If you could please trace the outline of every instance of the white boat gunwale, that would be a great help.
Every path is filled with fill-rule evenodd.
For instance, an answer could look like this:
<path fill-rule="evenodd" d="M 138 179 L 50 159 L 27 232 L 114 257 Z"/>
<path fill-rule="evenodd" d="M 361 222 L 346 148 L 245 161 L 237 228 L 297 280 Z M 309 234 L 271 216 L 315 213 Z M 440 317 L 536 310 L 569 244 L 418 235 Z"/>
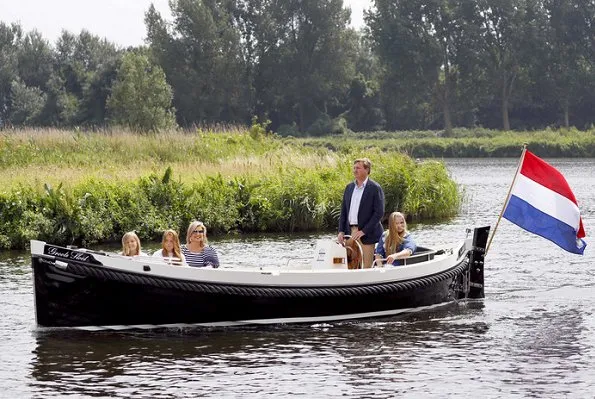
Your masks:
<path fill-rule="evenodd" d="M 90 266 L 110 270 L 146 276 L 192 282 L 270 287 L 302 287 L 353 286 L 406 281 L 438 274 L 448 270 L 462 262 L 466 253 L 465 249 L 471 247 L 470 238 L 454 246 L 437 247 L 445 252 L 427 261 L 401 266 L 390 266 L 351 270 L 329 269 L 286 269 L 279 267 L 242 267 L 198 268 L 187 266 L 172 266 L 157 258 L 147 256 L 137 257 L 128 257 L 115 254 L 110 254 L 84 249 L 68 249 L 72 252 L 90 255 L 102 265 L 90 265 Z M 66 270 L 70 259 L 44 254 L 46 245 L 54 246 L 42 241 L 31 241 L 31 254 L 53 261 L 57 266 Z M 75 260 L 78 263 L 86 263 Z"/>

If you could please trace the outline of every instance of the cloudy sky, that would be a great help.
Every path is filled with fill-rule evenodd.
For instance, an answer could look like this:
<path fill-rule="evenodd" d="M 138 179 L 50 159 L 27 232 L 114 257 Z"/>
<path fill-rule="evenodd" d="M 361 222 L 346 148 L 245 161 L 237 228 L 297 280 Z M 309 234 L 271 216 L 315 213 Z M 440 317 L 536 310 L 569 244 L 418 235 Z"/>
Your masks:
<path fill-rule="evenodd" d="M 152 2 L 163 17 L 169 17 L 169 11 L 168 0 L 0 0 L 0 21 L 6 23 L 19 22 L 26 32 L 36 29 L 48 40 L 54 44 L 63 29 L 78 34 L 83 28 L 98 36 L 105 37 L 111 42 L 124 46 L 143 44 L 143 40 L 145 36 L 144 14 Z M 352 8 L 352 26 L 361 27 L 363 23 L 363 9 L 370 8 L 371 0 L 344 0 L 344 4 Z"/>

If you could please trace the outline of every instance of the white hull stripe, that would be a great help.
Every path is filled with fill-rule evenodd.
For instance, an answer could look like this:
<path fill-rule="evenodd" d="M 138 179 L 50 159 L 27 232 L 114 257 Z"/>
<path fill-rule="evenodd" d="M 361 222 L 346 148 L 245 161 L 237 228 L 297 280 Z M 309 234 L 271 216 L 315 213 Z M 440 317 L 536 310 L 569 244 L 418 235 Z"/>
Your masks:
<path fill-rule="evenodd" d="M 133 325 L 88 326 L 76 327 L 38 327 L 39 331 L 72 329 L 86 331 L 95 331 L 112 330 L 117 331 L 121 330 L 138 329 L 176 328 L 207 327 L 233 327 L 255 325 L 286 324 L 301 323 L 314 323 L 338 321 L 393 316 L 401 313 L 416 312 L 422 310 L 430 309 L 447 305 L 455 301 L 451 301 L 422 307 L 408 308 L 364 313 L 337 315 L 310 317 L 280 318 L 231 321 L 227 321 L 208 323 L 183 323 L 152 325 L 151 324 Z"/>

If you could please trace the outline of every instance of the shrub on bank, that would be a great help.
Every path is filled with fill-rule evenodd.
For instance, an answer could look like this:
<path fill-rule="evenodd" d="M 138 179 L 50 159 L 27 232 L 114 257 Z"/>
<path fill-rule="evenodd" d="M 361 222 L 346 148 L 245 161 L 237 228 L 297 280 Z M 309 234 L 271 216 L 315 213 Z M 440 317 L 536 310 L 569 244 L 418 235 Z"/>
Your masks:
<path fill-rule="evenodd" d="M 210 233 L 221 234 L 233 231 L 244 232 L 266 231 L 271 232 L 307 231 L 336 228 L 344 186 L 352 179 L 351 168 L 352 156 L 345 156 L 341 168 L 327 167 L 277 168 L 264 175 L 248 175 L 231 179 L 218 175 L 198 179 L 192 183 L 184 183 L 173 178 L 172 170 L 168 168 L 162 175 L 152 174 L 134 181 L 113 182 L 89 178 L 69 189 L 61 185 L 36 191 L 30 188 L 24 188 L 0 194 L 0 249 L 24 248 L 32 238 L 59 244 L 91 245 L 96 243 L 118 241 L 125 231 L 135 230 L 141 239 L 158 240 L 165 229 L 172 228 L 180 231 L 183 241 L 186 227 L 191 220 L 200 219 L 208 226 Z M 376 155 L 371 176 L 382 185 L 386 195 L 386 211 L 401 210 L 417 219 L 454 216 L 458 211 L 459 198 L 455 183 L 450 180 L 443 164 L 435 162 L 417 164 L 407 157 L 399 154 L 391 154 L 390 158 L 384 155 Z"/>

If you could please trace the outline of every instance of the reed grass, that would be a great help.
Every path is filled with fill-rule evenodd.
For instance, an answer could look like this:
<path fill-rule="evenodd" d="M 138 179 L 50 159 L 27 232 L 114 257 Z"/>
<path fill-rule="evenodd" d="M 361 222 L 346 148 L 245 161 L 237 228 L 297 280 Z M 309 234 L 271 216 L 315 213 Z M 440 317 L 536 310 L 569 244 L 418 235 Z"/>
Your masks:
<path fill-rule="evenodd" d="M 360 151 L 369 148 L 381 148 L 387 152 L 401 152 L 415 158 L 442 158 L 453 157 L 457 158 L 498 157 L 519 157 L 524 143 L 528 146 L 529 150 L 542 157 L 595 157 L 595 127 L 583 132 L 574 128 L 566 129 L 549 129 L 538 131 L 513 132 L 509 131 L 496 131 L 479 128 L 477 129 L 455 129 L 451 137 L 445 137 L 438 131 L 378 132 L 353 133 L 342 136 L 341 140 L 331 137 L 307 138 L 295 139 L 296 143 L 317 148 L 323 147 L 335 151 Z"/>
<path fill-rule="evenodd" d="M 438 162 L 420 163 L 401 153 L 371 146 L 363 147 L 359 141 L 352 140 L 338 151 L 330 151 L 324 146 L 304 145 L 303 141 L 271 135 L 253 135 L 250 131 L 237 129 L 220 132 L 200 130 L 189 132 L 170 132 L 146 136 L 123 131 L 88 133 L 53 130 L 31 130 L 3 132 L 0 138 L 0 174 L 3 184 L 0 194 L 0 249 L 25 248 L 31 239 L 40 239 L 59 244 L 91 244 L 118 240 L 125 231 L 135 230 L 142 239 L 158 240 L 164 230 L 170 228 L 183 232 L 191 220 L 201 219 L 213 235 L 234 232 L 267 231 L 287 232 L 336 228 L 344 186 L 352 179 L 352 160 L 366 155 L 373 160 L 372 177 L 384 187 L 387 212 L 400 209 L 416 219 L 445 218 L 456 215 L 460 206 L 460 195 L 456 185 L 449 177 L 443 164 Z"/>
<path fill-rule="evenodd" d="M 229 130 L 223 133 L 200 130 L 189 132 L 173 131 L 150 135 L 140 135 L 126 131 L 93 132 L 89 133 L 73 132 L 50 129 L 28 129 L 4 132 L 0 137 L 0 167 L 2 171 L 3 185 L 2 190 L 10 190 L 25 184 L 40 187 L 45 183 L 56 185 L 60 183 L 69 188 L 88 178 L 102 179 L 126 182 L 135 180 L 150 173 L 161 173 L 168 166 L 173 168 L 181 181 L 189 183 L 218 173 L 227 177 L 258 175 L 282 166 L 291 168 L 302 165 L 337 167 L 338 156 L 325 150 L 305 148 L 277 139 L 253 140 L 246 129 Z"/>

